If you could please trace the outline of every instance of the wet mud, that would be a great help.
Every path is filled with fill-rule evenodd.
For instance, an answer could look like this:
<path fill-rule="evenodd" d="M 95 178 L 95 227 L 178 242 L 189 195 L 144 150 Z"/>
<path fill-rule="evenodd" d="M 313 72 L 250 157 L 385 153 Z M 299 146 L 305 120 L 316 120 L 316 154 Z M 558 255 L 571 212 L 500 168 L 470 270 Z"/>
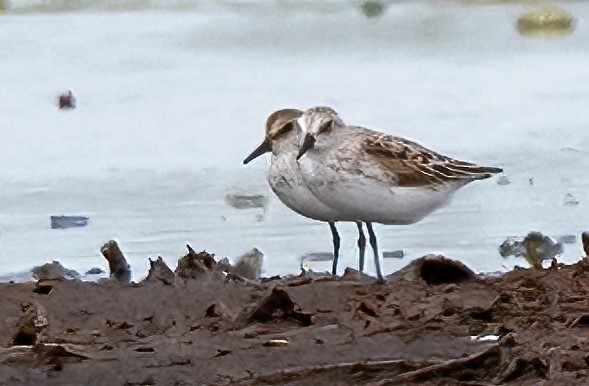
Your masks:
<path fill-rule="evenodd" d="M 163 385 L 182 384 L 243 385 L 357 385 L 458 384 L 467 385 L 504 384 L 533 385 L 546 382 L 550 384 L 583 384 L 589 381 L 589 262 L 583 261 L 571 266 L 518 270 L 498 276 L 478 276 L 463 265 L 440 256 L 425 256 L 387 278 L 384 285 L 349 268 L 341 278 L 309 273 L 291 277 L 256 281 L 223 272 L 212 256 L 190 250 L 174 273 L 159 260 L 152 263 L 152 277 L 139 284 L 110 280 L 94 283 L 71 280 L 48 280 L 38 283 L 1 284 L 0 313 L 0 384 L 56 384 Z"/>

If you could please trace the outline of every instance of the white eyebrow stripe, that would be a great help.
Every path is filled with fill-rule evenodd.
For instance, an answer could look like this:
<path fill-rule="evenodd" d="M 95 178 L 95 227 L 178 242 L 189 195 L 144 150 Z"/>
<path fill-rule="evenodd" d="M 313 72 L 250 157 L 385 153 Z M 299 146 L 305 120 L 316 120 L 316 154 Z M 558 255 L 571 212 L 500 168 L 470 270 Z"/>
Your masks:
<path fill-rule="evenodd" d="M 300 128 L 302 133 L 307 133 L 307 126 L 305 122 L 305 115 L 301 115 L 296 121 Z"/>

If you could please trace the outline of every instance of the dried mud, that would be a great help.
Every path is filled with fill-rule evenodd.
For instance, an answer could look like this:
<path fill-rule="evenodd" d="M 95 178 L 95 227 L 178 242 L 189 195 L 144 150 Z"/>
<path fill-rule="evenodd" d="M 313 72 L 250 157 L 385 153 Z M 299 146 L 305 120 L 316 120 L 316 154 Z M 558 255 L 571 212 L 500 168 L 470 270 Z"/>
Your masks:
<path fill-rule="evenodd" d="M 587 384 L 589 380 L 589 262 L 545 270 L 518 270 L 499 276 L 478 276 L 451 260 L 429 255 L 389 277 L 384 284 L 350 270 L 342 277 L 334 278 L 313 274 L 255 283 L 212 272 L 193 278 L 158 279 L 141 283 L 58 281 L 0 285 L 3 295 L 0 299 L 0 384 L 172 385 L 176 384 L 303 385 L 492 384 Z M 489 335 L 499 336 L 494 342 L 482 337 Z"/>

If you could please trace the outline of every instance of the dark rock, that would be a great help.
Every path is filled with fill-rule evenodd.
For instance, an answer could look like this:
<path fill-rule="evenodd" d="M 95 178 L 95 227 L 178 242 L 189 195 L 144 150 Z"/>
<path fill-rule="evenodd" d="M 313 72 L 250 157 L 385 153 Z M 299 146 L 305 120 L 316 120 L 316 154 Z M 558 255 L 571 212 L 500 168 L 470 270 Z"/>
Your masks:
<path fill-rule="evenodd" d="M 585 231 L 587 232 L 583 232 L 581 238 L 584 251 L 586 258 L 589 258 L 589 231 Z"/>
<path fill-rule="evenodd" d="M 64 229 L 78 227 L 85 227 L 89 221 L 89 217 L 85 216 L 66 216 L 62 215 L 60 216 L 50 216 L 51 226 L 52 229 Z"/>
<path fill-rule="evenodd" d="M 94 267 L 96 268 L 92 268 L 85 273 L 87 275 L 93 275 L 102 274 L 106 272 L 100 268 Z"/>
<path fill-rule="evenodd" d="M 267 323 L 272 321 L 276 321 L 290 319 L 294 319 L 304 326 L 308 326 L 314 322 L 314 315 L 310 313 L 302 312 L 299 306 L 293 302 L 288 293 L 285 289 L 277 286 L 270 289 L 268 293 L 255 304 L 251 307 L 244 309 L 237 317 L 235 323 L 235 328 L 240 328 L 253 323 Z"/>
<path fill-rule="evenodd" d="M 108 262 L 109 263 L 110 277 L 123 282 L 129 282 L 131 278 L 131 273 L 130 266 L 127 262 L 116 241 L 110 240 L 101 247 L 101 252 Z"/>
<path fill-rule="evenodd" d="M 58 105 L 59 103 L 59 109 L 72 109 L 76 107 L 76 100 L 71 91 L 72 90 L 68 90 L 67 93 L 65 93 L 59 96 Z"/>
<path fill-rule="evenodd" d="M 174 273 L 165 263 L 162 258 L 159 256 L 154 262 L 149 258 L 150 268 L 148 274 L 144 282 L 161 282 L 167 285 L 173 284 L 175 278 Z"/>
<path fill-rule="evenodd" d="M 81 277 L 76 271 L 67 269 L 62 266 L 58 261 L 54 261 L 51 263 L 47 263 L 43 265 L 35 267 L 31 270 L 33 277 L 39 281 L 62 280 L 77 280 Z"/>

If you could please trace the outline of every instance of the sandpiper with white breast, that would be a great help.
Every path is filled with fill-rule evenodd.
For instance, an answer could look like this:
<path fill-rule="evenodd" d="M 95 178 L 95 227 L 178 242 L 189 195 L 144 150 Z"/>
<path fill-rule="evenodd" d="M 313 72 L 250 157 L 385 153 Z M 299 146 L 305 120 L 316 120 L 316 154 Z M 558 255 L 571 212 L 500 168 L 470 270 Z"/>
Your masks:
<path fill-rule="evenodd" d="M 382 281 L 376 238 L 371 224 L 375 223 L 403 225 L 418 222 L 430 213 L 448 202 L 456 190 L 472 181 L 489 178 L 503 169 L 492 167 L 485 167 L 444 156 L 406 139 L 355 126 L 346 125 L 334 110 L 328 107 L 315 107 L 306 111 L 297 121 L 304 135 L 297 158 L 301 175 L 307 186 L 318 200 L 340 212 L 341 216 L 366 223 L 373 252 L 378 279 Z"/>
<path fill-rule="evenodd" d="M 302 111 L 294 109 L 282 109 L 271 114 L 267 119 L 265 137 L 261 145 L 252 152 L 243 162 L 246 164 L 267 152 L 272 152 L 268 176 L 268 181 L 271 188 L 281 201 L 288 207 L 299 214 L 312 219 L 327 222 L 332 233 L 334 256 L 332 267 L 332 274 L 336 275 L 340 244 L 340 238 L 335 225 L 335 221 L 349 221 L 340 211 L 334 210 L 316 198 L 307 187 L 300 173 L 296 158 L 299 151 L 300 140 L 298 131 L 299 127 L 296 123 L 296 119 L 303 115 Z M 360 251 L 360 260 L 363 261 L 366 240 L 362 228 L 362 223 L 357 222 L 359 234 L 358 244 Z"/>

